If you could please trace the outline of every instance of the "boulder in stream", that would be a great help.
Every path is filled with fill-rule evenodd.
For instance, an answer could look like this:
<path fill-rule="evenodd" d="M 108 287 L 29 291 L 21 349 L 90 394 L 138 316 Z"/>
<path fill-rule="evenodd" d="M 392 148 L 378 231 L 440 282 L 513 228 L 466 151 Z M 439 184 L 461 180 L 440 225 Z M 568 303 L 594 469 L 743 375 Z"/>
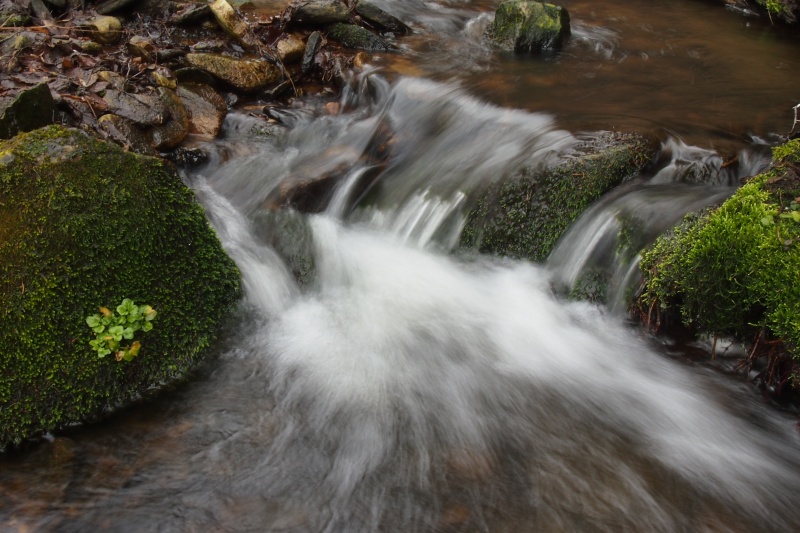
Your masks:
<path fill-rule="evenodd" d="M 223 97 L 218 94 L 212 87 L 204 84 L 183 84 L 177 87 L 177 94 L 181 100 L 189 118 L 189 132 L 215 138 L 219 132 L 227 112 L 227 105 Z"/>
<path fill-rule="evenodd" d="M 654 143 L 637 135 L 604 133 L 585 142 L 576 154 L 569 157 L 553 168 L 544 170 L 524 167 L 516 176 L 493 185 L 479 195 L 468 215 L 460 240 L 460 247 L 474 249 L 484 253 L 541 262 L 545 260 L 569 225 L 581 215 L 585 209 L 604 194 L 638 172 L 651 160 L 657 148 Z"/>
<path fill-rule="evenodd" d="M 324 26 L 336 23 L 347 23 L 350 19 L 350 10 L 344 3 L 337 0 L 313 0 L 308 2 L 304 2 L 298 5 L 294 10 L 291 16 L 292 22 L 302 25 L 311 26 Z"/>
<path fill-rule="evenodd" d="M 185 186 L 170 163 L 124 151 L 112 144 L 94 139 L 82 131 L 52 126 L 18 136 L 0 145 L 0 325 L 0 449 L 66 426 L 90 420 L 181 378 L 200 361 L 226 315 L 234 308 L 240 293 L 238 269 L 225 252 L 192 192 Z M 96 337 L 86 320 L 101 307 L 115 308 L 125 297 L 158 311 L 151 332 L 138 331 L 133 339 L 141 341 L 139 353 L 132 361 L 116 361 L 112 354 L 101 358 L 88 342 Z"/>
<path fill-rule="evenodd" d="M 488 31 L 488 35 L 494 43 L 505 49 L 521 53 L 536 53 L 548 49 L 561 48 L 564 38 L 570 34 L 569 15 L 565 8 L 551 4 L 527 0 L 508 0 L 501 3 L 496 11 L 494 20 Z"/>
<path fill-rule="evenodd" d="M 383 38 L 357 25 L 338 23 L 330 26 L 328 30 L 328 37 L 333 40 L 339 42 L 347 48 L 371 51 L 387 51 L 395 49 L 395 46 Z"/>

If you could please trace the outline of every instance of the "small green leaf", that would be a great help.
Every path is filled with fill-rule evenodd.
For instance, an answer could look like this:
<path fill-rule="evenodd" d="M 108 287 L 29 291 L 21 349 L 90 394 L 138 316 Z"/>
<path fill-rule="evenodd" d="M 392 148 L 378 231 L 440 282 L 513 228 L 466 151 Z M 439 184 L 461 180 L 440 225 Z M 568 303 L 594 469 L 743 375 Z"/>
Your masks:
<path fill-rule="evenodd" d="M 151 322 L 147 321 L 149 322 L 145 322 L 142 326 L 142 330 L 145 332 L 152 330 L 153 326 Z"/>
<path fill-rule="evenodd" d="M 796 222 L 800 223 L 800 212 L 796 211 L 791 211 L 791 216 L 795 222 Z"/>
<path fill-rule="evenodd" d="M 86 322 L 89 327 L 93 328 L 99 325 L 100 323 L 100 316 L 98 315 L 93 315 L 86 318 Z"/>
<path fill-rule="evenodd" d="M 762 218 L 760 222 L 764 226 L 769 226 L 774 224 L 774 220 L 772 216 L 768 215 Z"/>
<path fill-rule="evenodd" d="M 99 334 L 105 331 L 105 326 L 101 324 L 92 328 L 93 332 L 97 334 Z"/>
<path fill-rule="evenodd" d="M 130 328 L 125 328 L 122 334 L 124 339 L 129 340 L 133 339 L 134 333 L 134 329 L 129 327 Z"/>

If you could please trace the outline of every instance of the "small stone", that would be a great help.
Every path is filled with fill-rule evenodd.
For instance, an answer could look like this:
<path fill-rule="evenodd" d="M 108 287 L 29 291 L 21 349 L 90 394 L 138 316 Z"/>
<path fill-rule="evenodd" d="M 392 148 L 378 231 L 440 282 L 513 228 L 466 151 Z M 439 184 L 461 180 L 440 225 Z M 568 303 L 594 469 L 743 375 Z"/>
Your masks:
<path fill-rule="evenodd" d="M 114 44 L 120 39 L 122 27 L 121 22 L 117 18 L 109 16 L 97 16 L 90 21 L 87 25 L 89 29 L 92 39 L 101 44 Z"/>
<path fill-rule="evenodd" d="M 348 48 L 372 51 L 389 51 L 396 47 L 381 37 L 380 37 L 359 26 L 348 24 L 333 24 L 328 30 L 328 37 L 339 42 Z"/>
<path fill-rule="evenodd" d="M 204 135 L 214 138 L 218 135 L 227 112 L 227 105 L 224 99 L 212 87 L 202 84 L 185 84 L 178 87 L 176 92 L 186 110 L 189 121 L 188 127 L 189 133 Z"/>
<path fill-rule="evenodd" d="M 177 89 L 177 83 L 175 75 L 170 70 L 165 67 L 159 67 L 159 68 L 151 72 L 151 78 L 156 86 L 163 87 L 173 90 Z"/>
<path fill-rule="evenodd" d="M 255 92 L 281 80 L 282 72 L 277 66 L 265 60 L 257 59 L 237 59 L 217 54 L 199 53 L 191 53 L 186 55 L 186 60 L 189 65 L 203 70 L 240 90 L 247 92 Z"/>
<path fill-rule="evenodd" d="M 401 35 L 405 35 L 411 33 L 410 28 L 401 21 L 392 15 L 382 10 L 378 6 L 367 0 L 360 0 L 356 5 L 355 12 L 372 25 L 381 31 L 386 32 L 390 32 Z"/>
<path fill-rule="evenodd" d="M 159 87 L 159 97 L 164 107 L 168 110 L 169 120 L 162 126 L 156 126 L 150 129 L 149 132 L 152 145 L 159 150 L 167 150 L 177 147 L 184 139 L 188 133 L 189 129 L 189 118 L 181 100 L 175 92 L 169 89 L 163 87 Z"/>
<path fill-rule="evenodd" d="M 108 104 L 108 110 L 112 113 L 129 119 L 141 125 L 159 125 L 164 123 L 167 117 L 168 111 L 164 105 L 158 97 L 150 95 L 129 94 L 118 90 L 114 90 L 108 89 L 102 99 Z"/>
<path fill-rule="evenodd" d="M 248 49 L 253 49 L 257 47 L 258 43 L 250 33 L 248 24 L 242 19 L 231 5 L 225 0 L 216 0 L 208 6 L 216 19 L 218 23 L 226 33 L 235 39 Z"/>
<path fill-rule="evenodd" d="M 301 70 L 303 74 L 307 74 L 312 70 L 317 52 L 322 43 L 322 35 L 318 30 L 310 34 L 307 41 L 301 65 Z"/>
<path fill-rule="evenodd" d="M 154 156 L 158 154 L 152 147 L 146 134 L 132 120 L 112 114 L 105 114 L 98 121 L 99 124 L 110 139 L 128 149 L 141 154 Z"/>
<path fill-rule="evenodd" d="M 126 78 L 120 74 L 116 72 L 110 71 L 98 71 L 97 74 L 98 80 L 109 84 L 116 89 L 120 91 L 124 89 L 126 82 Z"/>
<path fill-rule="evenodd" d="M 213 86 L 216 80 L 211 74 L 199 68 L 191 67 L 185 67 L 176 70 L 174 72 L 176 79 L 179 84 L 194 83 L 205 84 Z"/>
<path fill-rule="evenodd" d="M 139 36 L 133 36 L 128 42 L 128 49 L 133 56 L 142 58 L 145 62 L 151 62 L 156 56 L 156 51 L 152 41 L 149 39 Z"/>
<path fill-rule="evenodd" d="M 103 15 L 107 15 L 130 5 L 139 0 L 108 0 L 101 3 L 94 8 L 99 14 Z"/>
<path fill-rule="evenodd" d="M 289 35 L 284 39 L 277 42 L 276 49 L 279 57 L 282 63 L 286 64 L 293 63 L 302 59 L 305 49 L 305 44 L 302 39 L 294 35 Z"/>
<path fill-rule="evenodd" d="M 336 0 L 319 0 L 300 4 L 292 15 L 292 22 L 297 24 L 323 26 L 335 23 L 344 23 L 350 21 L 350 10 L 345 4 Z"/>
<path fill-rule="evenodd" d="M 200 23 L 214 16 L 208 4 L 193 4 L 185 9 L 173 15 L 170 19 L 170 24 L 177 25 L 192 25 Z"/>

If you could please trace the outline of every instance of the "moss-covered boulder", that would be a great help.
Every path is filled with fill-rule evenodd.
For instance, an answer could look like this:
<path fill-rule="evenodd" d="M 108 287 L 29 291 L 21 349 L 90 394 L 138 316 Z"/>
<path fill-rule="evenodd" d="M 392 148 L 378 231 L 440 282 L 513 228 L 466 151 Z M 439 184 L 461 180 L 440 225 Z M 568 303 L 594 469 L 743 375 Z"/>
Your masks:
<path fill-rule="evenodd" d="M 94 139 L 79 131 L 50 126 L 0 144 L 0 447 L 73 423 L 89 420 L 182 376 L 199 361 L 239 294 L 239 273 L 226 254 L 191 192 L 168 164 L 158 159 L 124 152 L 114 145 Z M 136 333 L 142 349 L 133 361 L 116 361 L 112 355 L 101 359 L 88 343 L 96 337 L 85 320 L 102 306 L 114 309 L 126 297 L 157 310 L 152 331 Z"/>
<path fill-rule="evenodd" d="M 523 168 L 517 176 L 494 185 L 482 193 L 476 204 L 470 211 L 460 241 L 462 247 L 473 248 L 483 253 L 540 261 L 546 259 L 558 240 L 572 222 L 578 218 L 588 206 L 625 179 L 638 173 L 657 151 L 654 143 L 636 135 L 606 134 L 584 145 L 581 152 L 550 169 Z"/>
<path fill-rule="evenodd" d="M 676 317 L 698 333 L 732 335 L 747 343 L 757 341 L 762 347 L 775 346 L 778 340 L 795 359 L 800 359 L 800 166 L 800 140 L 795 140 L 774 150 L 775 159 L 772 168 L 749 181 L 718 208 L 688 216 L 682 224 L 658 239 L 651 249 L 644 254 L 641 265 L 645 280 L 639 303 L 644 315 L 663 322 Z"/>
<path fill-rule="evenodd" d="M 489 38 L 500 47 L 520 53 L 535 53 L 549 49 L 560 48 L 565 38 L 570 34 L 569 15 L 565 8 L 551 4 L 529 0 L 508 0 L 501 3 L 496 10 L 494 20 L 488 31 Z"/>

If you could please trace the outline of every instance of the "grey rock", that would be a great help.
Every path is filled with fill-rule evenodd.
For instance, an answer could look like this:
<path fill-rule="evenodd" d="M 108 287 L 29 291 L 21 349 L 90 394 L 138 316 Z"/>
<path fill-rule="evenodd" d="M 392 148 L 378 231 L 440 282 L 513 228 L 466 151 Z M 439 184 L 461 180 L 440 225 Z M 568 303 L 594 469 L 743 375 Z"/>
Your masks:
<path fill-rule="evenodd" d="M 179 12 L 172 15 L 169 20 L 170 24 L 175 25 L 187 26 L 197 24 L 214 16 L 208 4 L 192 4 Z"/>
<path fill-rule="evenodd" d="M 154 156 L 158 153 L 151 145 L 148 137 L 143 130 L 138 127 L 132 120 L 119 116 L 111 114 L 105 114 L 97 121 L 109 139 L 126 148 L 140 154 Z"/>
<path fill-rule="evenodd" d="M 158 125 L 162 124 L 167 120 L 168 112 L 162 101 L 157 96 L 151 95 L 147 95 L 131 94 L 112 89 L 108 89 L 102 99 L 108 104 L 109 112 L 132 120 L 138 124 L 143 125 Z"/>
<path fill-rule="evenodd" d="M 342 23 L 349 22 L 350 18 L 350 11 L 345 4 L 336 0 L 316 0 L 299 5 L 294 12 L 291 19 L 293 23 L 304 25 L 319 26 L 323 26 L 335 23 Z"/>
<path fill-rule="evenodd" d="M 16 97 L 0 97 L 0 138 L 6 139 L 12 137 L 18 133 L 30 131 L 53 123 L 53 118 L 56 112 L 56 107 L 49 88 L 45 82 L 30 89 L 22 91 Z"/>
<path fill-rule="evenodd" d="M 301 70 L 303 74 L 309 73 L 313 67 L 316 54 L 322 43 L 322 34 L 318 31 L 314 31 L 308 37 L 301 65 Z"/>
<path fill-rule="evenodd" d="M 392 15 L 386 12 L 367 0 L 360 0 L 356 5 L 355 12 L 371 25 L 377 29 L 384 32 L 390 32 L 401 35 L 405 35 L 411 33 L 410 28 L 404 23 Z"/>
<path fill-rule="evenodd" d="M 177 147 L 185 138 L 189 130 L 189 118 L 181 100 L 175 92 L 169 89 L 163 87 L 159 87 L 159 97 L 161 102 L 168 111 L 169 118 L 164 125 L 152 127 L 149 132 L 151 143 L 154 147 L 160 150 L 168 150 Z"/>

